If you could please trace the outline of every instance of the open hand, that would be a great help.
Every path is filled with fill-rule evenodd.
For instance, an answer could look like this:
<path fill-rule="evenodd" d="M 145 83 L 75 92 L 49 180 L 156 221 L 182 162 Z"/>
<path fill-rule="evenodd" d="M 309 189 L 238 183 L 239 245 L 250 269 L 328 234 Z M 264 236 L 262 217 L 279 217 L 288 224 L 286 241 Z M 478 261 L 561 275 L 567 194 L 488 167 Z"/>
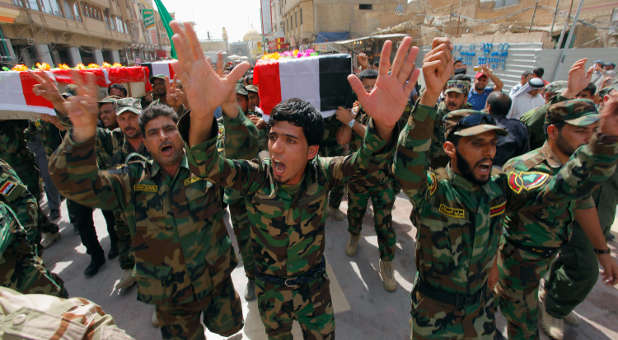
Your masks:
<path fill-rule="evenodd" d="M 585 65 L 587 61 L 587 58 L 583 58 L 576 61 L 572 66 L 569 71 L 568 76 L 568 82 L 567 89 L 563 92 L 563 96 L 567 98 L 575 98 L 577 94 L 581 92 L 590 82 L 593 71 L 593 69 L 586 70 Z"/>
<path fill-rule="evenodd" d="M 87 72 L 83 75 L 76 71 L 72 71 L 72 81 L 77 87 L 77 95 L 69 98 L 66 105 L 68 115 L 73 125 L 73 137 L 76 142 L 84 142 L 95 135 L 98 118 L 98 88 L 96 82 L 96 78 L 94 74 Z"/>
<path fill-rule="evenodd" d="M 601 133 L 606 135 L 613 136 L 618 136 L 618 91 L 614 90 L 607 95 L 603 98 L 604 103 L 600 115 L 600 119 L 599 128 Z"/>
<path fill-rule="evenodd" d="M 55 81 L 51 79 L 49 75 L 45 72 L 41 71 L 33 72 L 31 71 L 30 73 L 38 83 L 33 88 L 33 93 L 38 96 L 40 96 L 49 101 L 53 104 L 55 109 L 63 113 L 65 113 L 66 108 L 64 106 L 64 99 L 61 94 L 56 85 Z"/>
<path fill-rule="evenodd" d="M 618 263 L 612 258 L 610 254 L 603 254 L 598 256 L 599 263 L 600 263 L 603 269 L 601 273 L 602 279 L 605 284 L 610 285 L 614 285 L 618 283 Z"/>
<path fill-rule="evenodd" d="M 378 77 L 375 86 L 370 93 L 366 91 L 357 75 L 349 75 L 348 80 L 357 97 L 360 104 L 368 115 L 372 117 L 380 135 L 384 137 L 383 132 L 391 132 L 403 112 L 420 73 L 414 63 L 419 50 L 417 46 L 411 47 L 412 38 L 405 37 L 397 52 L 391 68 L 390 58 L 392 49 L 392 43 L 389 39 L 383 44 L 378 72 Z"/>

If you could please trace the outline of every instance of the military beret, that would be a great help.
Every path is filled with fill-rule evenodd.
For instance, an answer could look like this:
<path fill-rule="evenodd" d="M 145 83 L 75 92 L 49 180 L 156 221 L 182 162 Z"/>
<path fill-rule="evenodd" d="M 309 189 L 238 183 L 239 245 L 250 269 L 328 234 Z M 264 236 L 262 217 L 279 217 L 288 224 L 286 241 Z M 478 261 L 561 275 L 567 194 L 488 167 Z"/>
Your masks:
<path fill-rule="evenodd" d="M 545 118 L 545 125 L 548 125 L 562 122 L 576 126 L 587 126 L 596 122 L 600 119 L 594 102 L 588 99 L 572 99 L 570 100 L 564 101 L 551 105 L 549 108 Z"/>
<path fill-rule="evenodd" d="M 241 84 L 237 84 L 236 87 L 236 93 L 237 95 L 248 96 L 248 93 L 244 86 Z"/>
<path fill-rule="evenodd" d="M 618 83 L 613 83 L 615 84 L 605 87 L 597 92 L 600 97 L 604 97 L 604 96 L 609 94 L 613 91 L 618 91 Z"/>
<path fill-rule="evenodd" d="M 141 101 L 137 98 L 127 97 L 128 98 L 123 98 L 116 101 L 117 107 L 116 111 L 116 115 L 118 116 L 127 111 L 129 111 L 137 115 L 141 115 L 142 111 Z"/>
<path fill-rule="evenodd" d="M 568 86 L 568 82 L 563 80 L 559 80 L 550 83 L 546 85 L 544 89 L 545 93 L 549 93 L 553 95 L 557 94 Z"/>
<path fill-rule="evenodd" d="M 467 95 L 469 91 L 470 83 L 464 80 L 449 80 L 446 85 L 446 88 L 444 92 L 445 94 L 451 92 L 455 92 Z"/>
<path fill-rule="evenodd" d="M 117 100 L 121 98 L 117 96 L 108 96 L 102 99 L 103 100 L 98 101 L 98 104 L 102 105 L 103 104 L 112 103 L 112 104 L 116 103 Z"/>
<path fill-rule="evenodd" d="M 452 133 L 458 136 L 472 136 L 484 133 L 484 132 L 493 131 L 501 135 L 505 135 L 507 134 L 506 130 L 498 126 L 494 118 L 490 115 L 480 111 L 469 109 L 462 109 L 449 112 L 444 118 L 445 138 L 447 138 Z"/>

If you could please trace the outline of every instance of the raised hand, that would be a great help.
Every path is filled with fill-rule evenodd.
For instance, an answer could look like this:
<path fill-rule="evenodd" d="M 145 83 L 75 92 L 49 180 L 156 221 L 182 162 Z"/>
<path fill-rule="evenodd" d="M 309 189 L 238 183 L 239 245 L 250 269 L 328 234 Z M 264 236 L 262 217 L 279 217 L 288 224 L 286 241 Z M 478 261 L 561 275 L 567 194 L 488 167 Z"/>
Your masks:
<path fill-rule="evenodd" d="M 614 90 L 607 95 L 603 98 L 604 103 L 600 115 L 600 119 L 599 128 L 601 133 L 606 135 L 618 137 L 618 91 Z"/>
<path fill-rule="evenodd" d="M 389 39 L 384 43 L 381 55 L 377 81 L 371 92 L 365 90 L 359 78 L 355 75 L 349 75 L 348 80 L 352 88 L 357 95 L 359 102 L 368 115 L 372 117 L 379 134 L 382 138 L 389 137 L 393 129 L 403 112 L 420 73 L 415 67 L 414 62 L 419 51 L 418 47 L 411 47 L 411 37 L 405 37 L 396 55 L 391 68 L 390 60 L 392 43 Z"/>
<path fill-rule="evenodd" d="M 239 104 L 238 104 L 236 96 L 235 85 L 229 93 L 225 98 L 225 101 L 221 105 L 224 114 L 231 118 L 236 118 L 240 110 Z M 217 55 L 216 72 L 218 76 L 223 77 L 224 75 L 224 61 L 223 52 L 218 52 Z M 249 117 L 253 122 L 255 125 L 257 121 L 254 121 Z"/>
<path fill-rule="evenodd" d="M 563 92 L 563 96 L 567 98 L 575 98 L 577 94 L 583 90 L 590 82 L 593 71 L 593 69 L 586 70 L 585 65 L 587 61 L 587 58 L 583 58 L 576 61 L 572 66 L 569 71 L 568 76 L 568 82 L 567 89 Z"/>
<path fill-rule="evenodd" d="M 434 38 L 432 44 L 432 48 L 424 57 L 422 69 L 426 88 L 421 97 L 420 103 L 427 106 L 435 106 L 441 92 L 453 71 L 453 58 L 451 53 L 452 45 L 448 38 Z"/>
<path fill-rule="evenodd" d="M 229 94 L 234 88 L 237 81 L 249 69 L 249 64 L 245 62 L 238 65 L 226 76 L 218 75 L 205 57 L 195 32 L 189 23 L 182 24 L 175 21 L 171 23 L 171 27 L 175 34 L 172 38 L 178 55 L 178 61 L 173 65 L 177 75 L 183 84 L 189 105 L 192 109 L 191 116 L 191 128 L 195 127 L 209 133 L 212 125 L 212 119 L 215 109 L 223 104 Z"/>
<path fill-rule="evenodd" d="M 69 98 L 66 103 L 67 112 L 73 126 L 73 139 L 77 142 L 83 142 L 95 136 L 98 119 L 98 107 L 97 103 L 98 97 L 98 88 L 96 82 L 96 78 L 94 74 L 87 71 L 83 77 L 78 71 L 72 71 L 72 79 L 77 88 L 77 95 Z"/>
<path fill-rule="evenodd" d="M 51 79 L 49 75 L 45 72 L 40 71 L 34 72 L 30 72 L 34 79 L 39 83 L 33 86 L 33 93 L 38 96 L 40 96 L 51 102 L 56 110 L 62 113 L 66 113 L 66 109 L 64 106 L 65 101 L 57 87 L 55 81 Z"/>

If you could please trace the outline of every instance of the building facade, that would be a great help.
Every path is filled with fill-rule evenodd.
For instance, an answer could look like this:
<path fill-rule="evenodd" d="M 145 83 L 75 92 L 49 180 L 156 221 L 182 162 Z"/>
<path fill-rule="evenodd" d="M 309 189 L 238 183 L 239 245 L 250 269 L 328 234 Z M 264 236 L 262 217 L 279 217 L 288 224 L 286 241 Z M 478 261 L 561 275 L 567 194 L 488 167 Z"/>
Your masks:
<path fill-rule="evenodd" d="M 2 63 L 9 66 L 20 63 L 31 66 L 37 62 L 45 62 L 53 66 L 64 64 L 71 66 L 93 63 L 101 64 L 105 62 L 111 63 L 118 62 L 124 65 L 130 65 L 162 58 L 169 56 L 169 40 L 165 34 L 158 15 L 153 8 L 152 1 L 141 0 L 0 0 L 0 28 L 2 35 Z"/>

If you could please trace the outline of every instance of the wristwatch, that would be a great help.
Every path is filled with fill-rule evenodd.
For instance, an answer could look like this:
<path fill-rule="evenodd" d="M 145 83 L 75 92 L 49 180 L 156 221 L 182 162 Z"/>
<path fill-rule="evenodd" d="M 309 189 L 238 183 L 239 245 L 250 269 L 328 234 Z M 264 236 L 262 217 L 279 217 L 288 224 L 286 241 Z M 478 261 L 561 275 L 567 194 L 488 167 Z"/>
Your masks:
<path fill-rule="evenodd" d="M 347 125 L 351 128 L 353 128 L 355 124 L 355 119 L 353 119 L 349 121 Z"/>

